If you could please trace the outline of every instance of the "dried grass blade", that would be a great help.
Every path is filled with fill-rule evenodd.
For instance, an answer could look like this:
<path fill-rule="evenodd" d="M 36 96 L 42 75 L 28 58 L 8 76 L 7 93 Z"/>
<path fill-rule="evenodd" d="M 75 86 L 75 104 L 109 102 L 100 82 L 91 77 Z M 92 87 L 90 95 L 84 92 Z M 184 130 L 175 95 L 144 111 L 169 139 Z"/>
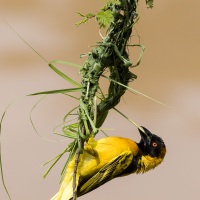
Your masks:
<path fill-rule="evenodd" d="M 3 185 L 4 188 L 10 200 L 11 200 L 11 197 L 6 185 L 4 177 L 3 167 L 2 160 L 2 151 L 1 147 L 2 149 L 1 144 L 2 146 L 1 142 L 2 128 L 2 126 L 3 120 L 7 111 L 11 104 L 9 104 L 3 114 L 0 121 L 0 165 L 1 177 Z"/>

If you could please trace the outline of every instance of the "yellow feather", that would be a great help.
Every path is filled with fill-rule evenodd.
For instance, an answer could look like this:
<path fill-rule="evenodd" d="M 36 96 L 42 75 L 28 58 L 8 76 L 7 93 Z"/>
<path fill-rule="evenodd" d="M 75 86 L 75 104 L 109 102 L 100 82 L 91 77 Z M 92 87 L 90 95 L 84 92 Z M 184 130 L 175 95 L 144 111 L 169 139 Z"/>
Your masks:
<path fill-rule="evenodd" d="M 131 157 L 128 162 L 125 162 L 127 166 L 129 165 L 132 160 L 132 157 L 137 155 L 138 151 L 138 147 L 136 143 L 129 139 L 117 137 L 106 137 L 108 138 L 103 138 L 97 141 L 93 140 L 95 139 L 91 137 L 87 144 L 85 145 L 83 153 L 80 157 L 80 161 L 78 166 L 77 175 L 77 186 L 79 183 L 79 178 L 81 183 L 87 182 L 87 180 L 99 172 L 103 167 L 121 154 L 125 155 L 124 156 L 122 160 L 121 160 L 121 164 L 116 167 L 115 172 L 116 174 L 121 172 L 125 167 L 123 163 L 123 159 L 130 153 Z M 68 200 L 72 198 L 73 192 L 72 183 L 72 179 L 74 168 L 74 158 L 69 164 L 66 173 L 65 177 L 61 185 L 60 189 L 58 193 L 54 198 L 56 200 Z"/>
<path fill-rule="evenodd" d="M 83 153 L 80 155 L 78 167 L 76 177 L 77 195 L 80 196 L 95 189 L 105 183 L 111 180 L 116 177 L 123 176 L 133 173 L 143 173 L 148 171 L 154 168 L 161 163 L 166 153 L 166 149 L 163 142 L 163 147 L 160 151 L 158 157 L 143 154 L 136 143 L 130 139 L 118 137 L 107 137 L 96 141 L 92 138 L 85 144 Z M 75 162 L 75 157 L 69 163 L 67 168 L 65 177 L 61 185 L 59 192 L 51 200 L 71 200 L 73 196 L 73 187 L 72 187 Z"/>

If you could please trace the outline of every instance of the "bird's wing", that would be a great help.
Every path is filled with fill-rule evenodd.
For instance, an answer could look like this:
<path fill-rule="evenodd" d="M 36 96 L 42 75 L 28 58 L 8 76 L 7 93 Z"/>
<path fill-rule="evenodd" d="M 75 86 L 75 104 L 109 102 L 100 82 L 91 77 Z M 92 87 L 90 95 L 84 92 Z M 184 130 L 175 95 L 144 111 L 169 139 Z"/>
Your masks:
<path fill-rule="evenodd" d="M 78 187 L 78 196 L 80 196 L 89 192 L 93 190 L 107 182 L 116 177 L 120 174 L 129 166 L 132 161 L 133 157 L 132 151 L 125 151 L 123 152 L 114 158 L 108 163 L 101 168 L 97 173 L 88 180 L 85 183 L 83 179 L 83 182 Z"/>

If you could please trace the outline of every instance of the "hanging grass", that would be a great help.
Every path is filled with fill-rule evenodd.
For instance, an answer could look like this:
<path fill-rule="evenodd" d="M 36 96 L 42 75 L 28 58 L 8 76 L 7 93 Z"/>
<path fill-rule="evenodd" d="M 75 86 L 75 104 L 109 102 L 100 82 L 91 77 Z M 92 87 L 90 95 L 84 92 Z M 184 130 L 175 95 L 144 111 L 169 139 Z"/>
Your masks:
<path fill-rule="evenodd" d="M 78 26 L 88 22 L 92 19 L 95 18 L 100 28 L 107 28 L 106 35 L 102 40 L 96 44 L 92 51 L 88 53 L 87 58 L 82 67 L 73 64 L 73 66 L 78 67 L 82 76 L 81 85 L 60 71 L 51 63 L 49 65 L 56 73 L 76 87 L 71 89 L 42 92 L 34 94 L 32 95 L 41 94 L 64 93 L 80 91 L 79 106 L 73 108 L 78 114 L 78 121 L 63 127 L 63 131 L 62 136 L 73 139 L 73 140 L 64 151 L 46 164 L 52 163 L 44 175 L 45 178 L 52 168 L 66 152 L 70 153 L 61 173 L 61 181 L 62 181 L 66 171 L 67 165 L 72 158 L 76 155 L 76 158 L 73 179 L 73 184 L 74 192 L 73 199 L 76 199 L 76 174 L 78 165 L 79 157 L 83 150 L 84 143 L 91 137 L 93 137 L 98 133 L 108 114 L 110 109 L 113 109 L 120 102 L 121 98 L 129 87 L 128 86 L 129 82 L 134 81 L 137 77 L 130 69 L 139 65 L 141 61 L 144 50 L 144 46 L 140 44 L 128 44 L 131 36 L 133 27 L 139 18 L 137 10 L 138 1 L 134 0 L 111 0 L 105 1 L 105 5 L 96 14 L 92 13 L 83 14 L 79 12 L 78 13 L 83 19 L 75 25 Z M 129 58 L 128 47 L 140 47 L 141 49 L 140 55 L 136 63 L 134 65 Z M 106 94 L 103 93 L 99 85 L 99 81 L 101 77 L 107 78 L 109 82 L 108 90 Z M 148 7 L 152 8 L 153 1 L 146 1 Z M 130 121 L 125 115 L 116 109 L 115 110 Z M 109 72 L 109 77 L 104 76 L 104 72 Z M 65 121 L 72 111 L 70 111 L 64 118 Z M 65 62 L 56 61 L 57 63 L 70 64 Z"/>
<path fill-rule="evenodd" d="M 69 154 L 68 158 L 61 172 L 61 182 L 65 174 L 68 163 L 76 155 L 76 164 L 74 170 L 73 180 L 76 180 L 76 173 L 80 154 L 83 152 L 84 144 L 91 137 L 95 137 L 101 128 L 110 110 L 114 108 L 119 113 L 129 121 L 139 128 L 139 127 L 121 112 L 115 108 L 127 90 L 134 90 L 127 85 L 138 77 L 130 70 L 140 64 L 145 47 L 139 43 L 133 44 L 129 44 L 133 28 L 135 24 L 139 20 L 139 16 L 137 12 L 138 0 L 105 0 L 104 5 L 98 12 L 94 13 L 90 12 L 85 14 L 78 12 L 78 15 L 83 19 L 75 25 L 79 26 L 95 18 L 100 28 L 106 28 L 106 35 L 101 42 L 96 43 L 93 49 L 88 53 L 87 58 L 83 66 L 64 61 L 54 60 L 49 62 L 36 51 L 14 30 L 10 27 L 25 43 L 47 62 L 49 66 L 55 73 L 74 86 L 71 88 L 62 89 L 33 93 L 28 96 L 38 95 L 61 94 L 67 95 L 73 98 L 77 101 L 77 106 L 73 108 L 64 116 L 62 132 L 55 134 L 72 139 L 72 142 L 58 155 L 43 165 L 50 165 L 43 176 L 45 178 L 54 166 L 67 151 Z M 61 71 L 55 66 L 57 64 L 62 64 L 77 68 L 79 70 L 81 77 L 81 82 L 79 83 L 71 78 L 66 74 Z M 133 64 L 129 57 L 128 47 L 141 48 L 139 58 L 136 58 L 137 62 Z M 108 79 L 108 89 L 106 93 L 103 93 L 100 87 L 99 82 L 102 77 Z M 77 113 L 78 117 L 76 121 L 66 125 L 65 123 L 70 115 L 73 113 Z M 153 4 L 153 0 L 146 0 L 147 7 L 152 8 Z M 2 173 L 2 181 L 4 182 L 1 158 L 0 156 L 0 165 Z M 75 97 L 73 93 L 78 93 L 80 98 Z M 73 182 L 73 187 L 76 188 L 76 181 Z M 74 192 L 73 199 L 76 199 L 76 192 Z M 109 76 L 105 76 L 105 72 L 109 72 Z M 9 196 L 9 194 L 4 184 L 4 186 Z M 1 120 L 0 127 L 0 132 L 2 122 Z"/>

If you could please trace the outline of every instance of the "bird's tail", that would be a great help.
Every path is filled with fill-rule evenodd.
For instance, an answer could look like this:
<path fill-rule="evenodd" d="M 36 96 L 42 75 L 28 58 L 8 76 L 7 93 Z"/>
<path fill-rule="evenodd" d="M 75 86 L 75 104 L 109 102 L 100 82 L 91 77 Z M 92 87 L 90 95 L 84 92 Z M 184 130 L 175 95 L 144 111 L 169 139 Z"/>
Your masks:
<path fill-rule="evenodd" d="M 73 173 L 67 173 L 63 181 L 62 182 L 61 186 L 58 193 L 53 197 L 52 196 L 51 200 L 70 200 L 73 196 Z M 79 176 L 77 173 L 76 178 L 76 187 L 78 184 Z"/>

